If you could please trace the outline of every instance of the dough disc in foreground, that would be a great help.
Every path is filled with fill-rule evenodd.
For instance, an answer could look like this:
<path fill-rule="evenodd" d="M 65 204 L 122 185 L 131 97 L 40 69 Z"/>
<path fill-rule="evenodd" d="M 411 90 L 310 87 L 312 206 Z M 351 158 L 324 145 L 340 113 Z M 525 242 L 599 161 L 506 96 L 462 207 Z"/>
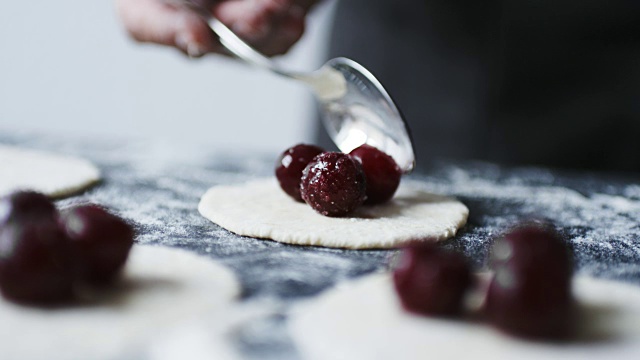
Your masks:
<path fill-rule="evenodd" d="M 409 241 L 430 238 L 436 240 L 441 240 L 454 236 L 457 230 L 466 223 L 468 212 L 467 207 L 454 199 L 432 194 L 419 189 L 417 183 L 402 183 L 392 201 L 378 206 L 362 206 L 349 217 L 339 218 L 327 217 L 319 214 L 306 204 L 294 201 L 280 189 L 275 179 L 270 178 L 250 182 L 240 185 L 222 185 L 211 188 L 203 195 L 198 208 L 203 216 L 226 229 L 240 235 L 270 239 L 284 243 L 342 248 L 390 248 L 399 246 Z"/>
<path fill-rule="evenodd" d="M 136 358 L 124 356 L 131 350 L 138 351 L 172 326 L 215 311 L 224 314 L 231 302 L 239 293 L 238 281 L 230 270 L 206 258 L 178 249 L 136 245 L 132 249 L 122 281 L 114 289 L 86 304 L 74 305 L 57 309 L 43 309 L 19 306 L 0 298 L 0 339 L 2 339 L 1 358 L 26 360 L 35 359 L 107 359 Z"/>
<path fill-rule="evenodd" d="M 289 322 L 290 332 L 304 359 L 347 359 L 351 360 L 404 359 L 533 359 L 636 359 L 640 349 L 640 288 L 630 285 L 584 277 L 577 277 L 574 282 L 574 292 L 584 312 L 583 336 L 574 342 L 559 344 L 523 341 L 500 333 L 488 325 L 462 320 L 447 320 L 411 315 L 403 311 L 393 289 L 391 278 L 388 274 L 378 274 L 339 286 L 294 310 Z"/>
<path fill-rule="evenodd" d="M 100 180 L 100 171 L 91 163 L 82 159 L 7 146 L 0 145 L 0 197 L 19 189 L 25 189 L 38 191 L 52 197 L 67 196 L 85 189 Z"/>

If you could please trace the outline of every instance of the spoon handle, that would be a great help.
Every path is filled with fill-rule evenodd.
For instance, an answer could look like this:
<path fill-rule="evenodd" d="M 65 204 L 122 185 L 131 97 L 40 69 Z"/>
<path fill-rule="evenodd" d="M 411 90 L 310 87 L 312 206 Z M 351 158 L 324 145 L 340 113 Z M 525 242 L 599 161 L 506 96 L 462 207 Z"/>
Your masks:
<path fill-rule="evenodd" d="M 320 97 L 326 96 L 327 92 L 336 93 L 342 92 L 345 86 L 343 77 L 334 70 L 326 67 L 312 73 L 303 73 L 284 70 L 271 60 L 249 45 L 224 24 L 214 17 L 209 17 L 208 22 L 209 26 L 219 38 L 221 44 L 235 56 L 250 64 L 267 70 L 282 76 L 301 81 L 313 88 Z"/>
<path fill-rule="evenodd" d="M 286 77 L 295 78 L 297 77 L 293 74 L 283 70 L 272 61 L 249 45 L 238 36 L 224 24 L 214 17 L 210 17 L 208 20 L 208 24 L 210 27 L 219 38 L 222 45 L 234 55 L 248 63 L 265 69 Z"/>

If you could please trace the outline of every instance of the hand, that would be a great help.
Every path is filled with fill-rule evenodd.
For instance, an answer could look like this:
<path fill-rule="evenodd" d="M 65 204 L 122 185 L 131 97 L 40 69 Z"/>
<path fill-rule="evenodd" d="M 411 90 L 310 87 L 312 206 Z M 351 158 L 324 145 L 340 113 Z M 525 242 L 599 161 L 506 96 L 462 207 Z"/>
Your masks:
<path fill-rule="evenodd" d="M 228 26 L 239 36 L 267 56 L 283 54 L 300 39 L 304 31 L 305 17 L 309 10 L 318 0 L 116 0 L 116 7 L 125 27 L 131 36 L 138 41 L 155 43 L 175 47 L 192 57 L 198 57 L 211 52 L 224 52 L 216 37 L 204 19 L 195 9 L 194 4 L 207 14 L 211 14 Z"/>

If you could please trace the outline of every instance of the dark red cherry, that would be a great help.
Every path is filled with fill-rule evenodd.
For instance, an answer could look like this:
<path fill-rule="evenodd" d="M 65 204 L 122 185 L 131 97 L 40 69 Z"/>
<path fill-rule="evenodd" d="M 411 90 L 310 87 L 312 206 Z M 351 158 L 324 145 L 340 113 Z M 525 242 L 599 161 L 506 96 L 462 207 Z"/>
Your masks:
<path fill-rule="evenodd" d="M 9 223 L 30 220 L 38 221 L 45 220 L 54 220 L 57 215 L 57 211 L 55 206 L 51 200 L 43 194 L 32 191 L 17 191 L 5 197 L 0 200 L 0 228 Z"/>
<path fill-rule="evenodd" d="M 393 276 L 394 285 L 402 305 L 407 311 L 423 315 L 438 316 L 453 316 L 459 314 L 463 308 L 464 295 L 472 283 L 471 270 L 465 258 L 457 253 L 445 251 L 431 244 L 415 244 L 402 250 L 399 263 L 394 271 Z"/>
<path fill-rule="evenodd" d="M 573 307 L 573 300 L 571 291 L 572 261 L 570 252 L 556 233 L 550 229 L 539 226 L 524 226 L 513 230 L 495 240 L 492 248 L 491 263 L 494 275 L 488 290 L 486 302 L 486 312 L 490 322 L 503 331 L 519 336 L 533 338 L 556 339 L 568 337 L 572 329 Z"/>
<path fill-rule="evenodd" d="M 312 159 L 325 150 L 317 146 L 304 144 L 298 144 L 282 153 L 277 162 L 275 172 L 281 188 L 290 196 L 297 201 L 303 202 L 300 192 L 300 187 L 303 170 Z"/>
<path fill-rule="evenodd" d="M 366 180 L 361 164 L 346 154 L 335 152 L 325 152 L 315 157 L 304 170 L 301 185 L 301 195 L 304 201 L 316 211 L 326 216 L 343 216 L 353 211 L 363 203 L 366 197 Z"/>
<path fill-rule="evenodd" d="M 0 233 L 0 289 L 4 297 L 15 302 L 30 304 L 49 304 L 62 302 L 72 298 L 72 263 L 69 250 L 69 240 L 54 220 L 44 220 L 38 221 L 24 220 L 7 224 Z"/>
<path fill-rule="evenodd" d="M 71 249 L 74 256 L 76 265 L 75 272 L 76 278 L 89 284 L 100 285 L 110 282 L 119 275 L 126 261 L 134 239 L 134 230 L 127 222 L 96 205 L 83 205 L 62 212 L 60 222 L 62 227 L 71 241 Z"/>
<path fill-rule="evenodd" d="M 393 158 L 375 147 L 365 144 L 351 151 L 349 154 L 361 163 L 367 179 L 367 187 L 366 191 L 367 197 L 366 204 L 378 204 L 386 202 L 392 198 L 398 187 L 402 175 L 402 171 Z"/>

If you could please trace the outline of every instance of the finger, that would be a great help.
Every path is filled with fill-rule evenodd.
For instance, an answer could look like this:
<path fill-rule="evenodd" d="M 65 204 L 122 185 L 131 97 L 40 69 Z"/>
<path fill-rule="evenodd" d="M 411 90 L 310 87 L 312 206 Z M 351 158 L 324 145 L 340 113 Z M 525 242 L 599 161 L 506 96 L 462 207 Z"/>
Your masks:
<path fill-rule="evenodd" d="M 305 12 L 304 8 L 294 5 L 292 0 L 245 0 L 239 1 L 224 2 L 214 7 L 213 11 L 215 16 L 228 26 L 239 36 L 266 55 L 283 54 L 300 38 L 304 30 L 304 20 Z"/>
<path fill-rule="evenodd" d="M 249 42 L 265 37 L 268 33 L 270 24 L 263 19 L 260 15 L 260 11 L 259 2 L 254 0 L 246 0 L 242 1 L 230 1 L 222 2 L 213 8 L 213 15 L 226 25 L 240 37 Z"/>
<path fill-rule="evenodd" d="M 269 13 L 271 17 L 275 18 L 281 16 L 286 16 L 292 6 L 296 6 L 295 1 L 291 0 L 258 0 L 259 4 L 256 6 L 260 6 L 263 12 Z"/>
<path fill-rule="evenodd" d="M 133 38 L 142 42 L 151 42 L 165 45 L 174 46 L 191 56 L 200 56 L 208 52 L 216 51 L 220 48 L 216 37 L 203 19 L 194 12 L 182 7 L 156 0 L 116 0 L 117 9 L 126 29 Z"/>
<path fill-rule="evenodd" d="M 239 1 L 224 1 L 213 7 L 213 13 L 217 18 L 228 26 L 239 36 L 248 41 L 256 41 L 265 38 L 269 33 L 277 22 L 284 17 L 288 16 L 290 10 L 293 5 L 293 0 L 241 0 Z"/>
<path fill-rule="evenodd" d="M 285 54 L 293 45 L 299 41 L 303 34 L 305 29 L 305 13 L 300 9 L 296 9 L 292 8 L 293 11 L 289 12 L 286 17 L 279 19 L 278 22 L 272 25 L 272 29 L 268 36 L 257 44 L 261 49 L 265 55 L 270 56 Z"/>

